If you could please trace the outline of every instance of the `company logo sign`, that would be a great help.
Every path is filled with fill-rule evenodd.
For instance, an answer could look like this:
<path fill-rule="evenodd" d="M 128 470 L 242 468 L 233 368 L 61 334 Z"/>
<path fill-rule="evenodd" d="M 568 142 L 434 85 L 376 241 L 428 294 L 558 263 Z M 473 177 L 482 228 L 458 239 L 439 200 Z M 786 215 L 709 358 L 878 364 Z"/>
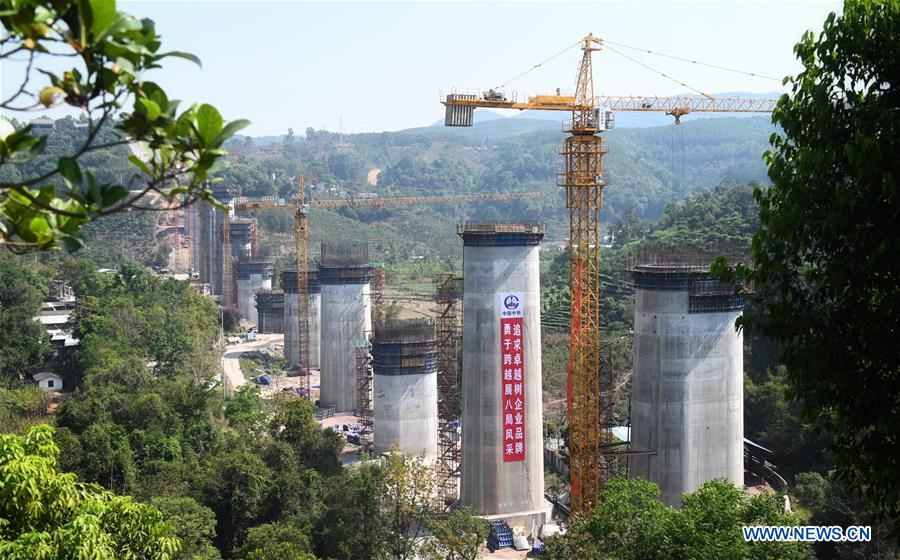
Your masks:
<path fill-rule="evenodd" d="M 499 312 L 501 318 L 523 317 L 524 303 L 523 293 L 517 292 L 511 293 L 501 293 L 499 297 Z"/>
<path fill-rule="evenodd" d="M 525 460 L 525 392 L 524 315 L 524 299 L 522 293 L 502 293 L 499 297 L 498 311 L 500 315 L 501 394 L 500 399 L 503 411 L 501 431 L 503 462 L 516 462 Z"/>

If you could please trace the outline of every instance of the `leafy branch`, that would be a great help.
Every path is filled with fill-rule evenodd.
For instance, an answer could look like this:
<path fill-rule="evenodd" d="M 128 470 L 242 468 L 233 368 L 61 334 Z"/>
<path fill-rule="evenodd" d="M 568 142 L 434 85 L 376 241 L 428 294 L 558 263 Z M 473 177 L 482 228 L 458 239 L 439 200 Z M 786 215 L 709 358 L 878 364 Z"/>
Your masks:
<path fill-rule="evenodd" d="M 162 197 L 168 210 L 203 200 L 213 201 L 209 185 L 214 175 L 225 167 L 223 143 L 249 122 L 242 119 L 226 123 L 215 106 L 195 103 L 182 111 L 158 84 L 140 78 L 144 71 L 161 67 L 162 60 L 174 57 L 200 62 L 194 55 L 177 51 L 163 52 L 153 21 L 118 12 L 114 0 L 0 0 L 0 21 L 6 34 L 0 39 L 0 61 L 12 61 L 15 54 L 28 53 L 20 87 L 0 104 L 4 111 L 23 113 L 65 105 L 82 111 L 88 123 L 85 141 L 71 154 L 59 157 L 52 168 L 0 184 L 0 243 L 16 253 L 62 246 L 71 251 L 81 247 L 81 226 L 95 218 L 129 209 L 150 210 L 155 206 L 141 202 L 152 192 Z M 29 125 L 18 126 L 0 116 L 0 167 L 21 166 L 44 154 L 48 138 Z M 128 144 L 133 153 L 128 159 L 135 170 L 129 181 L 100 181 L 78 162 L 81 157 L 93 151 Z M 78 65 L 58 74 L 39 67 L 40 60 L 63 56 L 76 57 Z M 49 82 L 36 92 L 31 86 L 38 72 Z M 101 134 L 112 133 L 114 139 L 100 142 Z"/>

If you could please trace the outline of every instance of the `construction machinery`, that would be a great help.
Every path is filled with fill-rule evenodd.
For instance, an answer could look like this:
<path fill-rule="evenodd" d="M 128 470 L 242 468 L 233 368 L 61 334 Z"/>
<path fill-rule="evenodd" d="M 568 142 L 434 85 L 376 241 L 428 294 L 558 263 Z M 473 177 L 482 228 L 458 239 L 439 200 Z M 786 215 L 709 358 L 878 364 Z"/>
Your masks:
<path fill-rule="evenodd" d="M 569 221 L 570 353 L 567 386 L 569 426 L 569 457 L 572 512 L 587 512 L 593 506 L 610 473 L 612 463 L 623 451 L 611 432 L 612 416 L 611 379 L 604 379 L 606 367 L 601 364 L 599 310 L 600 282 L 599 259 L 600 236 L 599 213 L 602 203 L 602 190 L 607 184 L 603 176 L 602 158 L 609 147 L 599 134 L 613 127 L 615 111 L 663 112 L 674 117 L 677 125 L 684 115 L 697 112 L 759 113 L 772 112 L 776 99 L 715 98 L 697 90 L 700 97 L 618 97 L 593 95 L 592 53 L 605 48 L 603 39 L 590 34 L 571 47 L 579 46 L 583 53 L 577 76 L 574 95 L 537 95 L 523 98 L 501 91 L 509 82 L 481 93 L 453 91 L 441 101 L 446 106 L 445 126 L 472 126 L 474 109 L 483 108 L 571 112 L 572 119 L 563 127 L 567 135 L 560 151 L 564 161 L 564 172 L 558 175 L 558 184 L 565 189 Z"/>
<path fill-rule="evenodd" d="M 303 391 L 307 398 L 311 396 L 309 382 L 309 358 L 308 312 L 309 299 L 307 266 L 308 258 L 308 211 L 313 208 L 332 209 L 346 207 L 394 207 L 418 205 L 457 204 L 537 199 L 545 193 L 533 192 L 498 194 L 463 195 L 379 198 L 351 198 L 305 201 L 306 179 L 326 179 L 301 174 L 298 178 L 298 193 L 293 197 L 285 198 L 273 197 L 235 197 L 232 202 L 233 211 L 237 212 L 258 209 L 293 209 L 295 220 L 295 229 L 299 317 L 299 371 L 303 379 Z M 230 251 L 230 215 L 227 209 L 223 214 L 223 307 L 234 306 L 232 257 Z"/>

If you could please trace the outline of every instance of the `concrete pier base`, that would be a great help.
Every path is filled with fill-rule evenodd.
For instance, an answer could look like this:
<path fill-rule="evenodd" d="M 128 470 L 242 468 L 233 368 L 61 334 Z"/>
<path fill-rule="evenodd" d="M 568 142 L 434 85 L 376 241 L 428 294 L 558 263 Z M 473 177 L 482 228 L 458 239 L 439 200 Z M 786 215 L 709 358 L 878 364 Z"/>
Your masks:
<path fill-rule="evenodd" d="M 487 521 L 505 521 L 512 528 L 519 526 L 524 527 L 526 536 L 529 535 L 534 537 L 538 536 L 542 525 L 551 521 L 552 516 L 553 506 L 550 502 L 545 500 L 541 508 L 539 509 L 501 514 L 480 516 Z"/>

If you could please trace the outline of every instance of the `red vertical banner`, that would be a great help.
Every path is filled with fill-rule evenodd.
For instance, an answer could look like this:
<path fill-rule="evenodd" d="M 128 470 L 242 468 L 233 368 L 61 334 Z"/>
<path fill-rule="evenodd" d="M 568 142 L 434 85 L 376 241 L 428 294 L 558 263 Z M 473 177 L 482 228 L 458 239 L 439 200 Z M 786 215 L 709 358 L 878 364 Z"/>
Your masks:
<path fill-rule="evenodd" d="M 504 462 L 516 462 L 525 460 L 525 378 L 523 334 L 524 301 L 521 293 L 501 293 L 499 302 L 500 322 L 501 389 L 502 415 L 502 446 Z"/>

